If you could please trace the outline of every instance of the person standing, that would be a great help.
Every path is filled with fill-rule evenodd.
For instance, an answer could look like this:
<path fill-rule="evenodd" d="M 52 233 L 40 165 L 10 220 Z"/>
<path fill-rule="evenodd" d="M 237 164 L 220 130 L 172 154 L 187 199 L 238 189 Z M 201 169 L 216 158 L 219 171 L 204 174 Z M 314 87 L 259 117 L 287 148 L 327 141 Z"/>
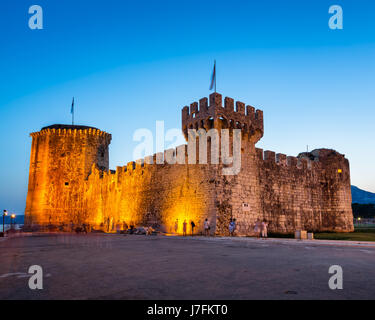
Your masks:
<path fill-rule="evenodd" d="M 268 224 L 266 220 L 263 220 L 262 225 L 261 223 L 262 238 L 266 239 L 268 237 L 267 230 Z"/>
<path fill-rule="evenodd" d="M 194 221 L 191 221 L 191 236 L 195 235 L 194 234 L 194 231 L 195 225 Z"/>
<path fill-rule="evenodd" d="M 234 223 L 232 218 L 231 217 L 229 224 L 229 232 L 231 237 L 233 236 L 234 230 Z"/>
<path fill-rule="evenodd" d="M 261 231 L 260 232 L 261 227 L 260 229 L 260 224 L 259 220 L 257 220 L 254 227 L 254 233 L 255 233 L 257 238 L 260 238 L 260 233 Z"/>
<path fill-rule="evenodd" d="M 178 233 L 178 219 L 176 219 L 174 229 L 175 233 Z"/>
<path fill-rule="evenodd" d="M 126 222 L 124 220 L 123 223 L 123 230 L 126 231 L 128 230 L 128 226 Z"/>
<path fill-rule="evenodd" d="M 187 234 L 187 224 L 186 220 L 184 220 L 183 225 L 183 236 L 186 236 Z"/>
<path fill-rule="evenodd" d="M 208 220 L 209 219 L 205 219 L 204 224 L 204 230 L 205 236 L 209 236 L 210 224 Z"/>
<path fill-rule="evenodd" d="M 86 235 L 87 233 L 87 228 L 86 223 L 83 223 L 82 228 L 84 230 L 82 230 Z"/>
<path fill-rule="evenodd" d="M 121 225 L 120 220 L 118 220 L 116 226 L 116 233 L 120 234 L 121 232 Z"/>

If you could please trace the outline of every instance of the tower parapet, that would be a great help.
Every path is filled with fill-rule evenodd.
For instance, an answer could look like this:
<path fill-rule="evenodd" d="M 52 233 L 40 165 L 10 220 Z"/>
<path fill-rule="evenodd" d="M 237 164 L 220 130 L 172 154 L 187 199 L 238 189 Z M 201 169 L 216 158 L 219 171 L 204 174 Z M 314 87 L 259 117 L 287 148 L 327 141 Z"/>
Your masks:
<path fill-rule="evenodd" d="M 253 107 L 239 101 L 235 102 L 234 99 L 227 97 L 224 100 L 224 105 L 223 107 L 222 95 L 218 93 L 212 93 L 209 98 L 203 98 L 196 102 L 192 103 L 190 107 L 186 106 L 182 109 L 182 128 L 186 141 L 188 138 L 188 129 L 195 129 L 197 130 L 202 129 L 209 130 L 213 128 L 218 129 L 241 129 L 243 138 L 248 138 L 254 143 L 258 142 L 264 135 L 263 115 L 263 111 L 257 110 Z"/>

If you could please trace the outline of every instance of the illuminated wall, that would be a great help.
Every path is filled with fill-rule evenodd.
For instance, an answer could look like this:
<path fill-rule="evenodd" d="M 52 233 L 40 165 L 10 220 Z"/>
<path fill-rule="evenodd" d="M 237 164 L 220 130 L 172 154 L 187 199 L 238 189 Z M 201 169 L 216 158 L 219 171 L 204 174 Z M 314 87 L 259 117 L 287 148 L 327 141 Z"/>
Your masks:
<path fill-rule="evenodd" d="M 82 199 L 85 186 L 85 181 L 89 175 L 93 164 L 104 170 L 108 170 L 108 164 L 109 160 L 108 147 L 112 136 L 95 128 L 80 126 L 54 125 L 43 129 L 39 132 L 32 133 L 32 144 L 30 161 L 29 182 L 25 213 L 26 219 L 26 224 L 39 224 L 43 225 L 50 224 L 54 225 L 73 222 L 80 223 L 85 219 L 86 209 Z"/>
<path fill-rule="evenodd" d="M 207 218 L 215 224 L 215 191 L 210 183 L 215 177 L 215 170 L 210 170 L 199 165 L 137 165 L 131 162 L 127 167 L 118 167 L 115 173 L 106 172 L 102 175 L 101 171 L 95 169 L 86 183 L 87 187 L 84 197 L 88 207 L 89 216 L 92 217 L 91 222 L 98 228 L 102 228 L 104 223 L 104 231 L 115 231 L 117 223 L 121 225 L 125 222 L 128 226 L 132 225 L 155 226 L 168 233 L 182 233 L 182 226 L 185 219 L 188 225 L 187 231 L 191 231 L 190 222 L 194 221 L 197 233 L 202 231 L 203 221 Z"/>
<path fill-rule="evenodd" d="M 112 136 L 95 128 L 77 126 L 55 125 L 32 134 L 32 143 L 28 194 L 25 213 L 27 225 L 89 224 L 95 229 L 111 232 L 131 226 L 153 226 L 165 232 L 181 234 L 184 221 L 188 224 L 187 233 L 191 232 L 190 221 L 196 224 L 195 234 L 203 232 L 203 223 L 206 218 L 210 221 L 212 234 L 228 235 L 229 219 L 236 218 L 238 235 L 253 235 L 256 221 L 268 220 L 271 232 L 291 233 L 298 229 L 317 231 L 353 231 L 353 218 L 351 206 L 350 175 L 349 162 L 344 156 L 333 150 L 321 149 L 301 154 L 297 158 L 255 148 L 255 144 L 263 137 L 263 112 L 229 98 L 225 98 L 223 106 L 221 94 L 213 93 L 209 100 L 205 98 L 182 109 L 182 128 L 187 138 L 187 129 L 241 129 L 242 134 L 241 149 L 241 172 L 233 176 L 222 175 L 223 165 L 197 164 L 162 165 L 132 162 L 111 172 L 108 167 L 108 147 Z M 211 153 L 208 148 L 208 160 Z"/>

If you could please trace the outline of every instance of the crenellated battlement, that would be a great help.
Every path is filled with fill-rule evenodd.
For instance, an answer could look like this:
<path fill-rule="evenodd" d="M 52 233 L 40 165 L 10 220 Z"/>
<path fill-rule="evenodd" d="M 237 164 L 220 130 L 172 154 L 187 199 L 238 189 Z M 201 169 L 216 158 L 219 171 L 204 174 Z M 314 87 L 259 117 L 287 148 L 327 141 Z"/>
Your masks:
<path fill-rule="evenodd" d="M 188 162 L 187 145 L 182 145 L 175 148 L 170 149 L 163 151 L 165 152 L 156 153 L 151 156 L 147 156 L 144 158 L 129 162 L 124 166 L 118 166 L 115 172 L 119 174 L 125 173 L 129 173 L 146 168 L 152 166 L 158 166 L 180 164 L 187 164 Z"/>
<path fill-rule="evenodd" d="M 118 174 L 135 172 L 148 167 L 159 167 L 167 165 L 189 165 L 188 145 L 182 145 L 175 148 L 168 149 L 163 152 L 153 154 L 152 156 L 147 156 L 144 158 L 129 162 L 124 166 L 119 166 L 111 174 Z M 268 150 L 264 150 L 260 148 L 255 148 L 255 158 L 267 164 L 291 169 L 308 170 L 319 169 L 322 161 L 325 162 L 325 158 L 320 160 L 316 155 L 314 158 L 306 158 L 305 153 L 301 153 L 297 157 L 293 156 L 288 156 L 284 154 Z M 200 164 L 199 157 L 199 143 L 195 146 L 197 151 L 196 156 L 196 164 Z M 344 156 L 332 150 L 334 154 L 345 159 Z M 313 151 L 316 154 L 325 149 L 318 149 Z M 212 151 L 207 148 L 207 159 Z M 105 170 L 109 175 L 110 170 Z"/>
<path fill-rule="evenodd" d="M 182 129 L 186 139 L 188 138 L 188 129 L 202 129 L 209 130 L 214 128 L 217 129 L 241 129 L 243 138 L 253 138 L 254 143 L 260 140 L 264 133 L 263 116 L 263 111 L 257 110 L 251 106 L 246 106 L 245 103 L 238 101 L 235 102 L 232 98 L 226 97 L 223 102 L 222 95 L 218 93 L 212 93 L 209 98 L 203 98 L 198 101 L 200 102 L 193 102 L 190 107 L 186 106 L 182 109 Z"/>
<path fill-rule="evenodd" d="M 112 135 L 106 132 L 93 127 L 80 126 L 64 125 L 54 125 L 48 127 L 42 128 L 42 130 L 38 132 L 34 132 L 29 135 L 33 138 L 46 135 L 73 136 L 82 136 L 89 135 L 105 137 L 109 145 L 112 138 Z"/>
<path fill-rule="evenodd" d="M 310 170 L 316 168 L 316 161 L 303 158 L 300 158 L 292 156 L 288 156 L 284 154 L 274 152 L 269 150 L 263 151 L 263 149 L 256 148 L 256 153 L 258 160 L 263 161 L 269 164 L 292 169 L 306 169 Z"/>
<path fill-rule="evenodd" d="M 292 156 L 288 156 L 284 154 L 278 153 L 273 152 L 268 150 L 264 151 L 262 150 L 264 149 L 256 148 L 256 158 L 261 161 L 267 164 L 283 167 L 291 169 L 310 169 L 314 168 L 313 161 Z"/>
<path fill-rule="evenodd" d="M 260 161 L 273 165 L 287 168 L 291 169 L 308 170 L 320 170 L 323 166 L 326 167 L 332 164 L 336 165 L 338 170 L 343 170 L 344 166 L 339 164 L 347 162 L 344 155 L 341 154 L 334 150 L 328 149 L 317 149 L 311 152 L 300 153 L 297 157 L 293 156 L 288 156 L 284 154 L 274 152 L 269 150 L 263 151 L 264 150 L 256 147 L 256 158 Z"/>

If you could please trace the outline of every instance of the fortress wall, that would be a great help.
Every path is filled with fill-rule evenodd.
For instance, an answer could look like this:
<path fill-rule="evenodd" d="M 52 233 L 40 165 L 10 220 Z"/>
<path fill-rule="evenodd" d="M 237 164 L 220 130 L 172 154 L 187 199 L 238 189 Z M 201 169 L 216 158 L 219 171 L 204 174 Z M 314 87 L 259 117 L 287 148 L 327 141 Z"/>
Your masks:
<path fill-rule="evenodd" d="M 229 223 L 231 218 L 235 218 L 237 223 L 237 232 L 241 235 L 247 235 L 251 234 L 254 227 L 255 222 L 258 217 L 257 212 L 261 211 L 259 179 L 255 156 L 255 148 L 252 142 L 243 140 L 242 142 L 241 165 L 241 172 L 237 175 L 230 175 L 226 176 L 222 175 L 220 170 L 216 178 L 217 210 L 217 224 L 216 235 L 229 235 Z M 243 207 L 245 203 L 248 207 Z M 251 211 L 247 211 L 249 207 Z"/>
<path fill-rule="evenodd" d="M 348 161 L 340 154 L 330 151 L 332 153 L 329 157 L 323 156 L 313 161 L 302 158 L 288 157 L 281 154 L 276 155 L 270 151 L 265 151 L 263 160 L 260 156 L 262 150 L 258 150 L 259 185 L 261 186 L 261 196 L 263 219 L 267 219 L 270 223 L 270 230 L 276 232 L 284 232 L 289 233 L 299 229 L 314 231 L 353 231 L 350 187 L 350 175 Z"/>
<path fill-rule="evenodd" d="M 351 183 L 350 178 L 350 170 L 349 161 L 342 155 L 338 153 L 333 154 L 331 150 L 327 150 L 321 149 L 320 151 L 320 189 L 323 206 L 322 217 L 322 230 L 332 230 L 342 232 L 354 231 L 352 209 Z"/>
<path fill-rule="evenodd" d="M 115 226 L 124 222 L 128 225 L 143 226 L 158 225 L 167 232 L 175 232 L 175 223 L 178 218 L 178 233 L 182 233 L 182 224 L 185 219 L 188 224 L 188 232 L 190 232 L 190 220 L 194 221 L 196 225 L 195 232 L 203 231 L 203 222 L 207 217 L 212 223 L 214 228 L 216 218 L 214 184 L 217 168 L 209 165 L 177 165 L 162 164 L 164 165 L 131 162 L 125 167 L 118 167 L 115 173 L 105 172 L 101 177 L 101 170 L 95 169 L 86 183 L 84 201 L 87 211 L 88 221 L 93 225 L 106 231 L 114 231 Z"/>
<path fill-rule="evenodd" d="M 58 218 L 54 223 L 66 222 L 89 223 L 99 229 L 111 232 L 115 231 L 117 223 L 138 226 L 156 225 L 168 232 L 174 232 L 176 219 L 178 219 L 178 233 L 182 233 L 182 223 L 186 219 L 189 231 L 191 219 L 197 226 L 196 232 L 202 231 L 205 217 L 210 220 L 213 231 L 218 235 L 228 235 L 228 226 L 230 218 L 237 218 L 237 230 L 239 235 L 253 235 L 255 221 L 265 219 L 270 222 L 270 232 L 289 233 L 299 229 L 313 230 L 352 231 L 349 163 L 343 156 L 331 150 L 331 155 L 321 155 L 318 161 L 300 159 L 255 148 L 252 141 L 242 140 L 241 172 L 234 176 L 226 176 L 222 174 L 223 165 L 188 164 L 164 165 L 150 164 L 163 157 L 162 153 L 130 163 L 113 171 L 100 169 L 97 162 L 93 163 L 87 180 L 83 177 L 85 173 L 77 171 L 85 168 L 85 161 L 80 158 L 74 160 L 75 168 L 72 172 L 61 172 L 61 168 L 65 168 L 67 159 L 59 159 L 55 153 L 67 149 L 71 150 L 71 146 L 64 147 L 64 142 L 54 143 L 51 137 L 52 146 L 59 145 L 59 148 L 50 147 L 51 157 L 58 160 L 54 165 L 58 172 L 51 177 L 52 187 L 59 179 L 61 173 L 66 181 L 70 174 L 82 177 L 76 183 L 74 190 L 51 190 L 47 193 L 54 202 L 44 210 L 44 214 L 51 212 Z M 183 146 L 173 150 L 166 150 L 164 156 L 176 154 L 180 157 L 179 151 L 187 148 Z M 73 140 L 68 143 L 82 145 Z M 197 154 L 199 154 L 199 144 L 197 144 Z M 188 159 L 185 154 L 186 164 Z M 84 161 L 78 166 L 79 161 Z"/>
<path fill-rule="evenodd" d="M 346 232 L 353 231 L 353 225 L 351 203 L 349 163 L 345 157 L 331 150 L 330 156 L 322 155 L 318 161 L 310 161 L 268 151 L 263 153 L 263 149 L 250 149 L 251 153 L 242 153 L 242 170 L 238 176 L 217 177 L 218 209 L 218 226 L 217 234 L 228 234 L 229 218 L 236 218 L 238 235 L 253 235 L 255 222 L 266 219 L 270 224 L 269 231 L 280 233 L 292 233 L 299 229 L 313 231 L 335 231 Z"/>
<path fill-rule="evenodd" d="M 167 232 L 174 232 L 175 223 L 178 218 L 178 233 L 182 233 L 182 224 L 185 219 L 189 224 L 192 219 L 197 226 L 196 232 L 202 231 L 204 218 L 210 220 L 213 232 L 219 235 L 228 235 L 228 225 L 231 218 L 237 218 L 237 231 L 239 235 L 253 235 L 255 221 L 266 219 L 270 222 L 270 231 L 288 233 L 300 229 L 316 231 L 353 231 L 349 163 L 345 157 L 333 150 L 321 149 L 301 154 L 298 158 L 254 148 L 263 135 L 263 112 L 227 97 L 223 102 L 221 94 L 213 93 L 208 99 L 204 98 L 182 109 L 182 127 L 186 138 L 190 137 L 189 129 L 217 129 L 220 135 L 220 129 L 240 129 L 242 133 L 241 150 L 241 172 L 235 176 L 223 175 L 224 164 L 188 164 L 187 150 L 193 150 L 194 146 L 183 146 L 119 167 L 116 171 L 108 170 L 108 147 L 111 135 L 92 127 L 61 125 L 54 125 L 31 134 L 33 138 L 30 160 L 29 185 L 26 208 L 26 224 L 55 225 L 72 223 L 77 224 L 88 223 L 107 232 L 115 231 L 117 224 L 140 226 L 151 225 L 159 226 Z M 173 155 L 185 160 L 185 164 L 155 164 L 157 160 Z M 207 143 L 208 161 L 211 157 L 210 146 L 214 140 L 211 136 Z M 200 143 L 195 146 L 198 159 Z M 233 143 L 230 138 L 230 154 Z"/>
<path fill-rule="evenodd" d="M 332 150 L 319 149 L 313 159 L 297 158 L 255 148 L 252 140 L 242 139 L 241 172 L 235 176 L 226 176 L 222 174 L 223 165 L 188 164 L 188 157 L 179 152 L 188 150 L 186 146 L 164 151 L 164 156 L 173 154 L 185 158 L 185 165 L 150 164 L 163 157 L 163 153 L 135 162 L 131 162 L 115 171 L 108 170 L 108 145 L 110 137 L 93 131 L 89 134 L 50 131 L 33 134 L 31 157 L 29 191 L 27 201 L 27 219 L 40 224 L 89 223 L 99 230 L 114 231 L 117 224 L 125 222 L 129 225 L 158 225 L 168 232 L 173 232 L 178 218 L 178 233 L 182 233 L 182 224 L 185 219 L 189 224 L 192 219 L 197 225 L 197 232 L 202 231 L 204 218 L 210 219 L 213 232 L 219 235 L 228 235 L 229 218 L 237 218 L 238 235 L 252 235 L 255 221 L 266 219 L 270 222 L 270 231 L 288 233 L 300 229 L 312 230 L 349 231 L 353 229 L 352 221 L 349 164 L 345 157 Z M 199 155 L 199 143 L 195 146 Z"/>
<path fill-rule="evenodd" d="M 275 152 L 265 151 L 264 158 L 258 157 L 258 166 L 261 189 L 262 216 L 259 218 L 268 220 L 270 224 L 270 230 L 275 232 L 292 233 L 296 230 L 305 230 L 314 231 L 321 230 L 322 224 L 322 213 L 325 209 L 322 199 L 322 191 L 320 184 L 322 178 L 321 163 L 302 161 L 294 157 L 287 157 L 283 155 L 278 155 L 278 162 L 276 162 Z M 260 155 L 260 151 L 258 151 L 258 156 Z"/>

